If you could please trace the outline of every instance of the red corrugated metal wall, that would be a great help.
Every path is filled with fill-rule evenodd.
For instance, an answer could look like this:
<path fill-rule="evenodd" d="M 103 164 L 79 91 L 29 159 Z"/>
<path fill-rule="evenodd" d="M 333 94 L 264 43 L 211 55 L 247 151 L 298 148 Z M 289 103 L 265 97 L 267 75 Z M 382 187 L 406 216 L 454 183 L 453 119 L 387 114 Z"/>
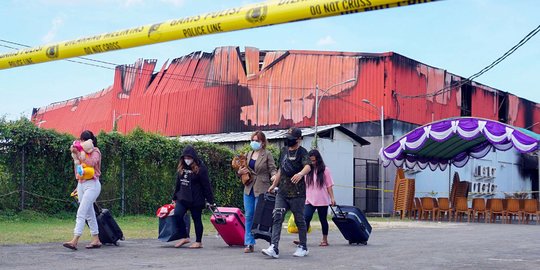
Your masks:
<path fill-rule="evenodd" d="M 243 54 L 238 47 L 219 47 L 213 53 L 195 52 L 166 63 L 155 73 L 156 60 L 140 60 L 132 65 L 118 66 L 114 74 L 114 82 L 111 87 L 87 96 L 53 104 L 38 109 L 32 118 L 36 123 L 41 121 L 44 128 L 52 128 L 77 135 L 84 129 L 111 131 L 116 120 L 118 130 L 125 133 L 136 127 L 170 136 L 227 132 L 314 125 L 316 104 L 315 99 L 317 86 L 320 94 L 319 125 L 372 121 L 379 119 L 379 108 L 384 105 L 385 118 L 420 124 L 448 117 L 461 116 L 464 107 L 471 115 L 499 120 L 500 107 L 507 108 L 508 122 L 515 125 L 526 127 L 540 121 L 540 111 L 537 104 L 485 86 L 474 83 L 439 93 L 441 89 L 463 79 L 438 68 L 432 67 L 394 53 L 377 54 L 311 51 L 263 51 L 249 46 Z M 377 109 L 363 102 L 364 98 L 369 100 Z M 540 132 L 540 124 L 534 129 Z M 467 110 L 467 102 L 472 103 Z"/>

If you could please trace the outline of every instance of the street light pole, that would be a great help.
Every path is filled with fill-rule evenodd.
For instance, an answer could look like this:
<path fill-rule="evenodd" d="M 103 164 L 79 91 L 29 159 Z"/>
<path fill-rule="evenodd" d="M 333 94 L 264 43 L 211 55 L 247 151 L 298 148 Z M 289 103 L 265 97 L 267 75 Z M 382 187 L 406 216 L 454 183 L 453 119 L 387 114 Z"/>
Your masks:
<path fill-rule="evenodd" d="M 382 105 L 380 109 L 376 106 L 372 104 L 369 100 L 365 99 L 361 101 L 369 105 L 377 110 L 380 114 L 381 137 L 381 147 L 380 151 L 383 151 L 385 145 L 384 142 L 384 108 Z M 380 183 L 381 189 L 380 187 L 381 205 L 381 217 L 384 217 L 384 186 L 385 172 L 382 161 L 381 159 L 380 164 Z"/>
<path fill-rule="evenodd" d="M 127 113 L 116 115 L 116 111 L 114 109 L 113 111 L 113 127 L 112 131 L 115 132 L 117 131 L 117 122 L 124 116 L 138 116 L 141 114 L 139 113 Z"/>
<path fill-rule="evenodd" d="M 315 149 L 319 148 L 318 147 L 318 141 L 317 143 L 318 137 L 318 114 L 319 100 L 318 95 L 319 97 L 319 87 L 317 83 L 316 88 L 316 93 L 315 102 L 316 100 L 315 109 L 315 131 L 314 140 L 312 144 L 312 148 Z"/>
<path fill-rule="evenodd" d="M 340 82 L 333 85 L 324 90 L 320 90 L 318 84 L 316 85 L 315 98 L 315 125 L 314 127 L 315 131 L 314 140 L 312 144 L 312 148 L 314 149 L 318 149 L 318 112 L 320 103 L 323 97 L 327 94 L 329 90 L 337 86 L 356 81 L 356 78 L 352 78 L 345 81 Z M 319 91 L 323 92 L 319 99 Z"/>

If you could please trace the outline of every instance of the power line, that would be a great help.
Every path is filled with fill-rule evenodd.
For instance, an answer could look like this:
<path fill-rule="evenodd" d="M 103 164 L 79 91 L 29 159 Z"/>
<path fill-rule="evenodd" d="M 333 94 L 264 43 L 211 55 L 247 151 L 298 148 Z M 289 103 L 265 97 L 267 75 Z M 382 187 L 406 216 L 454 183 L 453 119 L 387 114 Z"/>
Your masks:
<path fill-rule="evenodd" d="M 166 79 L 176 81 L 211 84 L 220 85 L 229 85 L 238 84 L 238 81 L 230 81 L 210 79 L 200 77 L 181 74 L 170 74 L 165 72 L 160 79 Z M 133 63 L 128 65 L 124 64 L 119 64 L 103 61 L 82 57 L 77 57 L 77 58 L 89 61 L 97 62 L 115 66 L 116 67 L 120 66 L 124 68 L 125 74 L 131 74 L 147 72 L 154 73 L 154 69 L 148 69 L 142 68 L 138 70 Z M 277 90 L 275 89 L 296 90 L 315 90 L 315 86 L 311 87 L 301 87 L 283 86 L 279 86 L 256 84 L 249 84 L 249 88 L 259 88 Z M 87 65 L 110 70 L 115 70 L 115 68 L 73 60 L 65 59 L 65 61 L 73 62 L 74 63 Z M 2 39 L 0 39 L 0 42 L 3 42 L 19 46 L 30 47 L 30 46 L 23 44 Z M 18 50 L 19 48 L 3 45 L 0 44 L 0 46 L 5 47 L 12 49 Z M 181 57 L 175 58 L 176 59 L 183 58 Z M 172 68 L 170 64 L 168 68 Z M 174 63 L 174 58 L 172 62 Z"/>
<path fill-rule="evenodd" d="M 77 57 L 77 58 L 89 61 L 94 62 L 111 65 L 116 66 L 117 66 L 117 64 L 104 61 L 100 60 L 93 59 L 85 57 Z M 0 41 L 6 43 L 14 45 L 17 45 L 22 47 L 31 48 L 31 46 L 15 42 L 2 39 L 0 39 Z M 19 50 L 19 48 L 10 47 L 2 45 L 0 45 L 0 46 L 7 47 L 12 49 Z M 85 63 L 75 61 L 65 60 L 67 61 L 76 63 L 87 64 Z"/>
<path fill-rule="evenodd" d="M 453 88 L 459 87 L 472 81 L 476 78 L 484 74 L 516 51 L 520 47 L 530 40 L 535 35 L 540 31 L 540 25 L 530 32 L 520 41 L 504 54 L 489 65 L 466 79 L 451 84 L 432 93 L 416 95 L 402 95 L 396 92 L 395 95 L 402 98 L 412 98 L 433 97 L 449 91 Z M 165 79 L 189 82 L 223 85 L 236 84 L 239 82 L 235 81 L 230 82 L 222 80 L 210 80 L 206 78 L 199 77 L 180 74 L 172 74 L 164 73 L 160 79 Z M 292 89 L 305 90 L 314 90 L 316 87 L 302 87 L 280 86 L 253 84 L 249 84 L 249 88 L 279 89 L 294 90 Z M 137 68 L 133 64 L 129 65 L 122 65 L 105 61 L 97 60 L 84 57 L 77 57 L 80 59 L 109 65 L 126 67 L 125 68 L 124 72 L 128 74 L 137 72 Z M 72 60 L 65 60 L 75 63 L 87 65 L 111 70 L 115 70 L 115 68 Z M 26 47 L 31 47 L 27 45 L 11 41 L 0 39 L 1 42 Z M 154 69 L 151 70 L 142 68 L 141 67 L 140 72 L 149 72 L 153 73 Z M 0 44 L 1 46 L 17 50 L 17 48 Z M 350 102 L 352 105 L 359 106 L 357 104 Z M 348 102 L 342 98 L 335 96 L 338 98 Z"/>
<path fill-rule="evenodd" d="M 444 93 L 449 91 L 453 88 L 461 87 L 463 85 L 471 82 L 475 79 L 486 73 L 516 51 L 519 48 L 529 41 L 529 40 L 539 32 L 540 32 L 540 25 L 539 25 L 530 32 L 515 45 L 506 52 L 500 57 L 484 68 L 478 72 L 463 80 L 451 84 L 432 93 L 427 94 L 413 95 L 402 95 L 396 92 L 396 95 L 402 98 L 414 98 L 433 97 Z"/>

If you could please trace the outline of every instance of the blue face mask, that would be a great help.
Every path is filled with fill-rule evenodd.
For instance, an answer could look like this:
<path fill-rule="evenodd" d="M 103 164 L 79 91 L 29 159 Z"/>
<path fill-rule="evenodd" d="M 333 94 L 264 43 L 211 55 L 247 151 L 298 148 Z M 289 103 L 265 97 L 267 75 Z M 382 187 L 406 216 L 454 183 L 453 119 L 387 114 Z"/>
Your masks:
<path fill-rule="evenodd" d="M 251 141 L 250 145 L 253 150 L 256 151 L 260 149 L 261 149 L 261 143 L 256 141 Z"/>

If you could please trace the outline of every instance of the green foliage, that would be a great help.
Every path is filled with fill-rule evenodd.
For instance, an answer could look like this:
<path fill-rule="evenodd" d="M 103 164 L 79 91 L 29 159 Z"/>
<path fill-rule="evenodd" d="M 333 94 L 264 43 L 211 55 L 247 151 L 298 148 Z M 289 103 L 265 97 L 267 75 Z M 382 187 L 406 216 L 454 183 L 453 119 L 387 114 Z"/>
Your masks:
<path fill-rule="evenodd" d="M 74 180 L 71 163 L 60 161 L 71 159 L 67 148 L 73 139 L 71 135 L 59 134 L 51 130 L 39 129 L 28 120 L 24 119 L 8 122 L 3 119 L 0 123 L 0 158 L 1 182 L 0 195 L 20 189 L 21 181 L 24 177 L 24 190 L 37 194 L 50 194 L 69 193 L 74 186 Z M 66 205 L 46 198 L 25 194 L 25 208 L 29 206 L 38 211 L 56 212 L 66 210 Z M 19 206 L 20 193 L 10 195 L 0 198 L 0 210 L 9 209 Z"/>
<path fill-rule="evenodd" d="M 153 214 L 157 208 L 163 204 L 170 202 L 175 184 L 178 159 L 187 143 L 155 134 L 145 132 L 141 129 L 136 129 L 126 136 L 116 132 L 97 134 L 98 146 L 102 154 L 101 175 L 102 190 L 99 199 L 101 207 L 110 209 L 115 213 L 120 213 L 122 205 L 122 190 L 125 190 L 125 210 L 127 214 Z M 20 189 L 24 178 L 25 209 L 50 214 L 76 210 L 76 205 L 73 199 L 69 198 L 69 194 L 77 186 L 73 174 L 73 165 L 69 150 L 69 146 L 75 138 L 68 134 L 61 134 L 52 130 L 40 129 L 28 120 L 8 121 L 0 119 L 0 196 Z M 194 142 L 194 147 L 207 166 L 217 204 L 238 207 L 242 206 L 242 186 L 229 166 L 234 153 L 226 147 L 210 143 Z M 20 191 L 0 198 L 0 212 L 8 213 L 20 208 Z"/>

